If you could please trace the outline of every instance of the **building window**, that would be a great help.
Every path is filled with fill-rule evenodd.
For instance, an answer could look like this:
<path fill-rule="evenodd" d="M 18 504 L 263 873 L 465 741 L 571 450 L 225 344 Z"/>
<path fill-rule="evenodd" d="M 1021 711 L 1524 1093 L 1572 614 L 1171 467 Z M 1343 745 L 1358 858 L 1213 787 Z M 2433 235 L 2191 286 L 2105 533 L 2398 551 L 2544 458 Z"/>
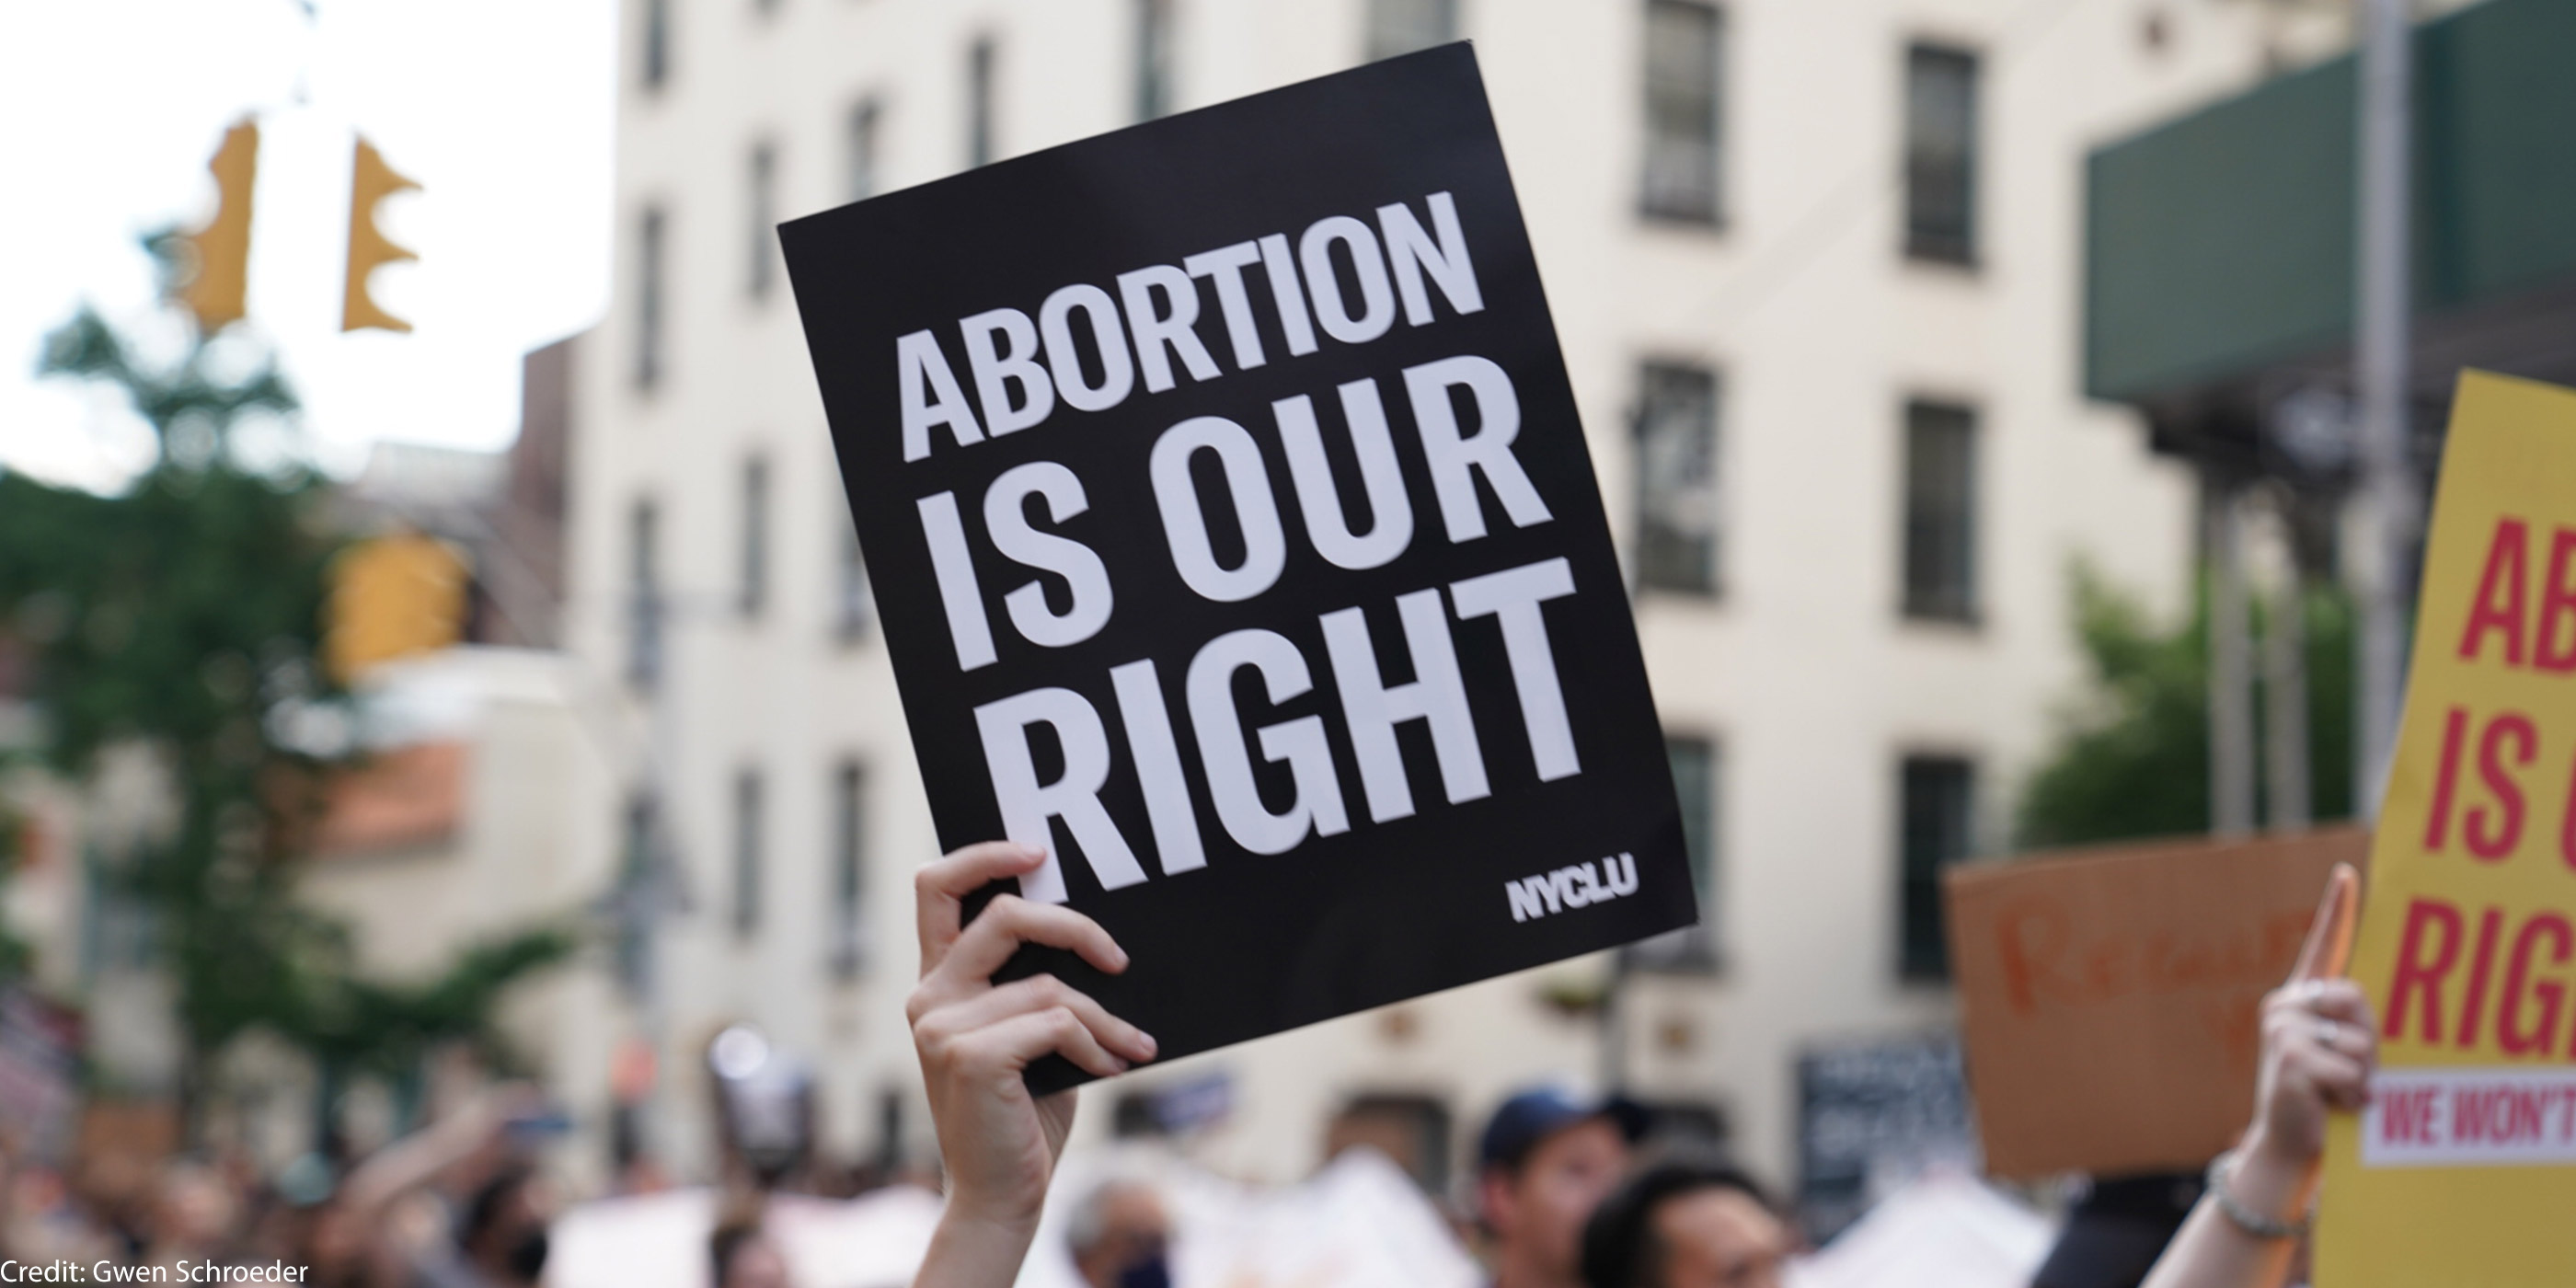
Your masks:
<path fill-rule="evenodd" d="M 1642 210 L 1653 218 L 1712 224 L 1721 219 L 1721 125 L 1722 23 L 1716 8 L 1689 0 L 1649 0 L 1646 27 L 1646 138 L 1643 161 Z"/>
<path fill-rule="evenodd" d="M 1172 111 L 1173 0 L 1135 0 L 1137 10 L 1135 108 L 1138 120 L 1154 120 Z"/>
<path fill-rule="evenodd" d="M 642 82 L 649 89 L 659 89 L 667 82 L 670 73 L 672 46 L 672 0 L 644 0 L 643 15 Z"/>
<path fill-rule="evenodd" d="M 1978 63 L 1976 54 L 1952 48 L 1917 45 L 1908 50 L 1906 102 L 1906 254 L 1918 258 L 1964 264 L 1973 262 L 1976 254 L 1976 194 Z"/>
<path fill-rule="evenodd" d="M 1719 507 L 1717 484 L 1717 382 L 1714 372 L 1699 366 L 1649 363 L 1643 370 L 1636 445 L 1638 512 L 1637 572 L 1640 589 L 1713 595 L 1718 589 Z"/>
<path fill-rule="evenodd" d="M 638 229 L 638 278 L 636 294 L 636 322 L 635 381 L 638 388 L 649 391 L 656 387 L 663 374 L 665 295 L 666 214 L 659 206 L 644 209 Z"/>
<path fill-rule="evenodd" d="M 1366 57 L 1371 62 L 1452 42 L 1459 38 L 1458 0 L 1369 0 L 1367 16 Z"/>
<path fill-rule="evenodd" d="M 1639 942 L 1632 951 L 1632 962 L 1650 970 L 1705 971 L 1717 967 L 1722 957 L 1718 830 L 1720 754 L 1717 744 L 1709 738 L 1684 736 L 1667 738 L 1668 760 L 1681 813 L 1684 844 L 1700 915 L 1698 925 Z"/>
<path fill-rule="evenodd" d="M 856 762 L 843 762 L 834 773 L 833 799 L 829 944 L 831 972 L 837 977 L 846 979 L 856 975 L 865 961 L 866 824 L 863 769 Z"/>
<path fill-rule="evenodd" d="M 762 909 L 765 830 L 764 782 L 758 770 L 744 769 L 737 774 L 734 785 L 731 896 L 731 925 L 737 939 L 747 939 L 759 930 Z"/>
<path fill-rule="evenodd" d="M 1976 428 L 1974 412 L 1955 405 L 1915 402 L 1906 408 L 1903 614 L 1913 618 L 1970 623 L 1977 619 L 1976 548 Z"/>
<path fill-rule="evenodd" d="M 1901 766 L 1900 907 L 1900 977 L 1910 981 L 1942 981 L 1950 977 L 1949 953 L 1945 935 L 1941 879 L 1943 870 L 1968 858 L 1973 852 L 1974 773 L 1972 763 L 1958 757 L 1906 757 Z"/>
<path fill-rule="evenodd" d="M 847 156 L 848 170 L 846 192 L 848 201 L 858 201 L 876 195 L 880 187 L 880 129 L 881 109 L 877 100 L 864 100 L 852 109 L 848 123 Z"/>
<path fill-rule="evenodd" d="M 1453 1117 L 1446 1103 L 1433 1097 L 1408 1094 L 1363 1094 L 1352 1097 L 1327 1125 L 1325 1151 L 1327 1161 L 1356 1146 L 1373 1147 L 1404 1169 L 1427 1194 L 1437 1195 L 1449 1193 L 1452 1150 Z"/>
<path fill-rule="evenodd" d="M 778 156 L 775 144 L 765 141 L 754 146 L 749 156 L 748 191 L 748 262 L 747 291 L 753 300 L 766 300 L 774 284 L 779 253 L 776 245 Z"/>
<path fill-rule="evenodd" d="M 990 36 L 976 39 L 970 49 L 968 59 L 967 164 L 970 168 L 985 165 L 995 158 L 995 109 L 997 48 Z"/>
<path fill-rule="evenodd" d="M 658 843 L 656 798 L 648 791 L 638 790 L 629 797 L 621 813 L 619 870 L 615 895 L 614 959 L 618 983 L 632 995 L 647 993 L 652 985 L 652 957 L 653 923 L 660 910 L 660 865 L 656 851 Z"/>
<path fill-rule="evenodd" d="M 663 661 L 664 597 L 660 579 L 658 544 L 660 539 L 658 507 L 651 500 L 638 500 L 630 513 L 627 678 L 635 688 L 649 690 L 658 680 Z"/>
<path fill-rule="evenodd" d="M 769 583 L 770 471 L 767 459 L 755 456 L 744 463 L 741 474 L 741 518 L 737 604 L 740 614 L 747 619 L 758 618 L 765 608 Z"/>
<path fill-rule="evenodd" d="M 864 559 L 854 524 L 845 520 L 838 528 L 835 588 L 833 601 L 835 634 L 843 643 L 853 643 L 865 637 L 869 624 L 872 601 Z"/>

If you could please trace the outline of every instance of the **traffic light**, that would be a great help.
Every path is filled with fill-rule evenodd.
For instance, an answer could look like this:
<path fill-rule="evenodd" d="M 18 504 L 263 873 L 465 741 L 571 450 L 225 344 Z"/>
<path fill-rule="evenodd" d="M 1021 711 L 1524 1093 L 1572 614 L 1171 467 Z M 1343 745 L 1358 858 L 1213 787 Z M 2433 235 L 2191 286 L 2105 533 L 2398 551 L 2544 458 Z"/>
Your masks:
<path fill-rule="evenodd" d="M 447 648 L 463 638 L 471 608 L 471 567 L 463 553 L 443 540 L 415 532 L 400 532 L 355 542 L 336 557 L 329 568 L 324 659 L 331 674 L 344 684 L 379 663 Z"/>
<path fill-rule="evenodd" d="M 258 124 L 247 118 L 229 128 L 208 167 L 218 185 L 219 205 L 206 227 L 178 238 L 188 249 L 189 264 L 176 292 L 181 302 L 195 315 L 202 333 L 210 334 L 245 315 L 247 257 L 250 239 L 259 136 Z"/>
<path fill-rule="evenodd" d="M 384 311 L 368 296 L 369 274 L 384 263 L 417 260 L 417 254 L 390 241 L 375 225 L 375 206 L 393 193 L 420 188 L 418 184 L 394 171 L 370 143 L 361 137 L 355 144 L 343 325 L 343 332 L 369 327 L 409 333 L 413 325 Z"/>

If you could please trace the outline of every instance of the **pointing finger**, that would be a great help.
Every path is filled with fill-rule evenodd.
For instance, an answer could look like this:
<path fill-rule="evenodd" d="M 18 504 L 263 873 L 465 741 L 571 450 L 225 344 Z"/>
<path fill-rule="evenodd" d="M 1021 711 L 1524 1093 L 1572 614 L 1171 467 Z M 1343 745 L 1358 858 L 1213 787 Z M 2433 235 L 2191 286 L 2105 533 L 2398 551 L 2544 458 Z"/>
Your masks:
<path fill-rule="evenodd" d="M 2341 978 L 2348 963 L 2355 925 L 2358 899 L 2358 874 L 2349 864 L 2337 864 L 2330 876 L 2326 890 L 2292 976 L 2293 981 Z"/>

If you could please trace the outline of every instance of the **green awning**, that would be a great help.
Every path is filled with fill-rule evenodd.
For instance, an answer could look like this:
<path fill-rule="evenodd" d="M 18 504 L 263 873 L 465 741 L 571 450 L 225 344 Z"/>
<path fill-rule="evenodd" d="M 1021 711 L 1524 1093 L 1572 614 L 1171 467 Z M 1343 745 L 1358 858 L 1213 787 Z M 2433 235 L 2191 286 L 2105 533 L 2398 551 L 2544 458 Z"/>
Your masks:
<path fill-rule="evenodd" d="M 2352 328 L 2355 265 L 2356 67 L 2349 56 L 2287 76 L 2146 133 L 2096 149 L 2087 160 L 2086 389 L 2094 397 L 2141 404 L 2204 397 L 2282 364 L 2339 362 Z M 2417 50 L 2416 275 L 2420 318 L 2464 320 L 2441 355 L 2511 369 L 2515 354 L 2486 355 L 2488 348 L 2526 349 L 2556 332 L 2560 360 L 2576 364 L 2576 313 L 2554 306 L 2504 340 L 2492 320 L 2504 314 L 2531 320 L 2533 299 L 2576 303 L 2576 0 L 2491 0 L 2420 27 Z"/>

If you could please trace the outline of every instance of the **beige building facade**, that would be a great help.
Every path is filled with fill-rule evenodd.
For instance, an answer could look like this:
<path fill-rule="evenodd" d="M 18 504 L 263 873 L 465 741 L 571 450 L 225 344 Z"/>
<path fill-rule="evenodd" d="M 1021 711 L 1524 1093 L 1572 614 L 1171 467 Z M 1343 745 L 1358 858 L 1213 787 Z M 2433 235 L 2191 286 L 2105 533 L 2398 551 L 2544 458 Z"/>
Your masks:
<path fill-rule="evenodd" d="M 1767 1178 L 1796 1180 L 1801 1054 L 1852 1042 L 1943 1032 L 1953 1019 L 1930 900 L 1937 866 L 2005 851 L 2016 789 L 2084 680 L 2069 611 L 2078 561 L 2170 613 L 2188 600 L 2194 507 L 2188 479 L 2149 458 L 2135 422 L 2078 394 L 2084 148 L 2263 75 L 2285 20 L 2240 0 L 630 0 L 621 26 L 615 295 L 573 378 L 565 645 L 582 683 L 600 685 L 601 755 L 564 777 L 566 865 L 623 879 L 630 950 L 623 984 L 601 977 L 559 1033 L 557 1081 L 595 1123 L 608 1095 L 599 1044 L 633 1038 L 661 1054 L 647 1142 L 685 1174 L 709 1170 L 714 1149 L 700 1052 L 722 1025 L 747 1020 L 814 1065 L 827 1147 L 843 1159 L 922 1154 L 929 1146 L 901 1004 L 914 972 L 909 874 L 938 851 L 858 563 L 813 378 L 770 225 L 858 197 L 1457 36 L 1476 42 L 1620 545 L 1703 876 L 1709 924 L 1630 960 L 1570 962 L 1143 1072 L 1091 1094 L 1085 1138 L 1171 1122 L 1183 1149 L 1227 1173 L 1281 1180 L 1305 1174 L 1335 1139 L 1390 1143 L 1436 1183 L 1465 1160 L 1483 1114 L 1533 1079 L 1616 1080 L 1716 1127 Z"/>

